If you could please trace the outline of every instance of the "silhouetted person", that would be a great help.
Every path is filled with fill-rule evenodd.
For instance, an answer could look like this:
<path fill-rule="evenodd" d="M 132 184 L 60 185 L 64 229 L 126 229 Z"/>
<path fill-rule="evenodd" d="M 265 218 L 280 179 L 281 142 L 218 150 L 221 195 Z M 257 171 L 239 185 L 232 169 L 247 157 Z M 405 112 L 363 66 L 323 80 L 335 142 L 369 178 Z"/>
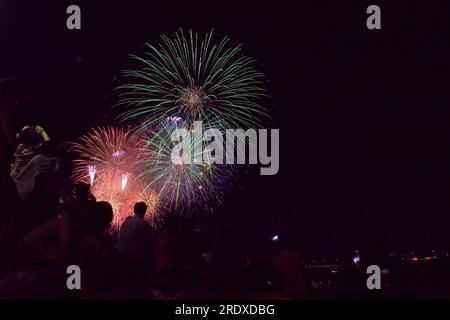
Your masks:
<path fill-rule="evenodd" d="M 143 202 L 137 202 L 134 207 L 134 215 L 125 220 L 120 229 L 118 240 L 118 248 L 120 252 L 130 255 L 137 256 L 142 256 L 146 254 L 146 249 L 153 240 L 155 235 L 155 232 L 148 222 L 144 219 L 147 209 L 147 205 Z"/>
<path fill-rule="evenodd" d="M 71 248 L 76 242 L 79 239 L 83 236 L 90 233 L 95 228 L 94 211 L 97 204 L 92 198 L 89 185 L 84 183 L 77 183 L 74 187 L 72 194 L 72 198 L 65 203 L 60 211 L 58 216 L 51 219 L 35 227 L 25 234 L 23 241 L 23 247 L 29 251 L 34 251 L 43 247 L 59 243 L 63 247 L 67 249 Z"/>
<path fill-rule="evenodd" d="M 11 175 L 16 184 L 16 188 L 21 200 L 29 200 L 36 188 L 36 179 L 39 175 L 55 173 L 59 166 L 59 162 L 54 145 L 49 141 L 49 137 L 43 128 L 39 126 L 24 126 L 17 135 L 17 139 L 19 144 L 14 154 L 14 162 L 11 171 Z"/>
<path fill-rule="evenodd" d="M 18 196 L 14 185 L 9 173 L 10 169 L 9 164 L 12 159 L 12 152 L 15 142 L 15 137 L 14 114 L 19 102 L 20 94 L 20 89 L 18 83 L 11 79 L 1 79 L 0 82 L 0 189 L 2 193 L 0 200 L 0 259 L 11 255 L 15 250 L 17 239 L 17 214 Z"/>
<path fill-rule="evenodd" d="M 106 298 L 113 297 L 120 292 L 121 279 L 121 273 L 128 272 L 120 262 L 118 253 L 113 241 L 112 237 L 109 232 L 113 218 L 113 211 L 112 207 L 108 202 L 100 201 L 95 204 L 91 216 L 90 228 L 88 232 L 77 240 L 74 246 L 73 254 L 69 260 L 71 263 L 79 265 L 82 270 L 82 287 L 85 295 L 90 298 Z"/>
<path fill-rule="evenodd" d="M 107 259 L 109 254 L 114 251 L 114 247 L 112 239 L 108 232 L 113 218 L 113 210 L 111 205 L 105 201 L 101 201 L 96 203 L 95 203 L 92 211 L 89 229 L 78 241 L 76 245 L 78 256 L 83 257 L 84 261 L 94 265 L 96 261 L 100 261 L 103 259 Z"/>
<path fill-rule="evenodd" d="M 189 286 L 192 282 L 193 273 L 186 268 L 190 262 L 184 251 L 187 249 L 184 242 L 183 232 L 180 229 L 179 218 L 175 212 L 170 212 L 165 217 L 163 224 L 156 237 L 154 246 L 153 263 L 153 267 L 156 275 L 160 277 L 161 289 L 167 294 L 172 296 Z"/>
<path fill-rule="evenodd" d="M 276 252 L 272 258 L 272 264 L 276 274 L 282 286 L 283 294 L 294 299 L 303 299 L 308 298 L 311 293 L 311 286 L 305 270 L 301 264 L 302 256 L 299 250 L 294 245 L 291 239 L 285 235 L 280 235 L 277 242 L 277 248 Z"/>
<path fill-rule="evenodd" d="M 69 246 L 74 243 L 77 239 L 90 232 L 92 221 L 92 213 L 96 205 L 95 198 L 90 191 L 90 185 L 83 182 L 78 182 L 73 188 L 71 197 L 63 206 L 63 208 L 60 214 L 60 236 L 64 244 Z"/>
<path fill-rule="evenodd" d="M 179 267 L 181 259 L 179 252 L 179 242 L 178 244 L 179 235 L 177 231 L 177 216 L 173 213 L 169 213 L 165 218 L 165 220 L 155 240 L 154 251 L 154 265 L 157 271 L 161 273 L 170 272 L 170 271 Z"/>
<path fill-rule="evenodd" d="M 222 229 L 220 236 L 213 249 L 211 260 L 212 260 L 212 264 L 216 270 L 218 277 L 218 281 L 223 288 L 233 294 L 247 289 L 248 285 L 246 273 L 247 268 L 250 266 L 250 252 L 247 240 L 244 226 L 242 221 L 234 221 Z"/>

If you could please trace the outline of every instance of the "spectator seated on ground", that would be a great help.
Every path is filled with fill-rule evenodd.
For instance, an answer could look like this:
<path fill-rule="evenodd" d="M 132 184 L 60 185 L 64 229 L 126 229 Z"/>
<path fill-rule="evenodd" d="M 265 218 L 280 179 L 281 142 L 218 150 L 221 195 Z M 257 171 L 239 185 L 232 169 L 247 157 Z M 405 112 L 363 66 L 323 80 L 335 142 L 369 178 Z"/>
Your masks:
<path fill-rule="evenodd" d="M 60 250 L 69 250 L 79 238 L 91 232 L 93 220 L 93 213 L 96 204 L 90 192 L 90 186 L 83 183 L 79 183 L 74 186 L 72 197 L 62 207 L 58 216 L 51 219 L 34 228 L 25 234 L 23 241 L 23 249 L 31 253 L 47 248 L 56 246 L 60 246 Z"/>

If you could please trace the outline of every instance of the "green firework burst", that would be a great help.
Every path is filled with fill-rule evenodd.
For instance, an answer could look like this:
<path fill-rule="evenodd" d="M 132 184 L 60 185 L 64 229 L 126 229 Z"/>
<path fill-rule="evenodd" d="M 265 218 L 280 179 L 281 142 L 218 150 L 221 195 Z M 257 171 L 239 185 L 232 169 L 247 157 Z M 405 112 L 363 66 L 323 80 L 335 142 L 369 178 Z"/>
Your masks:
<path fill-rule="evenodd" d="M 180 116 L 188 123 L 199 120 L 209 123 L 212 128 L 252 128 L 261 126 L 261 121 L 267 114 L 262 102 L 265 95 L 263 74 L 254 69 L 255 60 L 242 54 L 241 46 L 232 46 L 229 39 L 225 38 L 216 44 L 213 40 L 213 32 L 208 33 L 201 39 L 190 30 L 187 37 L 181 29 L 172 38 L 162 34 L 159 45 L 145 44 L 142 55 L 131 55 L 130 67 L 123 71 L 122 84 L 117 87 L 118 99 L 116 106 L 120 111 L 120 120 L 140 122 L 137 129 L 159 126 L 168 116 Z"/>
<path fill-rule="evenodd" d="M 152 189 L 157 190 L 159 202 L 165 206 L 168 211 L 189 212 L 193 209 L 202 208 L 208 210 L 212 208 L 215 204 L 221 203 L 223 196 L 227 190 L 227 185 L 237 177 L 237 168 L 231 165 L 220 165 L 203 161 L 202 163 L 174 163 L 172 159 L 172 155 L 174 144 L 171 139 L 172 132 L 179 127 L 171 123 L 166 122 L 157 132 L 153 132 L 147 131 L 143 136 L 139 153 L 138 170 L 140 174 L 139 178 L 147 181 L 147 187 Z M 192 159 L 198 155 L 195 146 L 197 144 L 203 144 L 204 147 L 205 142 L 194 138 L 191 141 Z M 204 160 L 206 155 L 202 153 Z"/>

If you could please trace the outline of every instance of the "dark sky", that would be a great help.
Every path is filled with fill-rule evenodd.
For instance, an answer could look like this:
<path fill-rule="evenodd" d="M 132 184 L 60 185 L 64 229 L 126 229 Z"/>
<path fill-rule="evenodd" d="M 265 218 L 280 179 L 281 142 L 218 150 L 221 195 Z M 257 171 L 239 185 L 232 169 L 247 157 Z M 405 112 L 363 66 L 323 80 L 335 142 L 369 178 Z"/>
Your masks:
<path fill-rule="evenodd" d="M 227 35 L 236 43 L 244 44 L 245 53 L 256 58 L 268 79 L 273 126 L 281 130 L 280 174 L 271 177 L 252 174 L 242 181 L 242 186 L 226 198 L 225 205 L 213 219 L 237 219 L 245 223 L 255 249 L 262 252 L 272 232 L 287 232 L 300 241 L 311 256 L 337 256 L 351 252 L 365 234 L 375 234 L 383 238 L 394 252 L 449 250 L 450 207 L 450 3 L 446 1 L 397 1 L 385 2 L 297 1 L 293 4 L 256 1 L 184 1 L 177 4 L 171 1 L 52 1 L 10 1 L 0 1 L 0 27 L 1 47 L 0 76 L 13 76 L 21 81 L 26 89 L 21 122 L 42 124 L 53 138 L 60 142 L 76 137 L 92 126 L 108 121 L 105 116 L 111 104 L 108 97 L 127 54 L 136 51 L 143 42 L 155 42 L 161 33 L 172 33 L 181 27 L 204 33 L 214 28 L 219 37 Z M 79 4 L 82 12 L 82 31 L 70 31 L 65 28 L 68 4 Z M 365 27 L 368 4 L 379 4 L 382 11 L 382 30 L 370 31 Z"/>

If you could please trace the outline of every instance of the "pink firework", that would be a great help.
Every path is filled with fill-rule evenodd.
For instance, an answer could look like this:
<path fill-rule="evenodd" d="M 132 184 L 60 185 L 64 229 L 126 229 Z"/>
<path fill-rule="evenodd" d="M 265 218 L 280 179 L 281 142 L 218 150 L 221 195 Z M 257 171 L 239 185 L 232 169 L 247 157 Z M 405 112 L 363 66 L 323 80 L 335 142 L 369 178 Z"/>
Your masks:
<path fill-rule="evenodd" d="M 114 212 L 114 220 L 115 227 L 119 227 L 124 220 L 132 214 L 133 207 L 136 202 L 143 201 L 147 203 L 149 215 L 156 214 L 157 196 L 153 190 L 146 188 L 145 184 L 137 178 L 139 174 L 136 169 L 138 142 L 128 131 L 119 128 L 111 127 L 102 127 L 93 129 L 89 132 L 81 137 L 79 142 L 74 143 L 74 149 L 78 154 L 78 158 L 75 162 L 73 177 L 76 182 L 85 182 L 91 184 L 91 192 L 98 201 L 107 201 L 112 205 Z"/>

